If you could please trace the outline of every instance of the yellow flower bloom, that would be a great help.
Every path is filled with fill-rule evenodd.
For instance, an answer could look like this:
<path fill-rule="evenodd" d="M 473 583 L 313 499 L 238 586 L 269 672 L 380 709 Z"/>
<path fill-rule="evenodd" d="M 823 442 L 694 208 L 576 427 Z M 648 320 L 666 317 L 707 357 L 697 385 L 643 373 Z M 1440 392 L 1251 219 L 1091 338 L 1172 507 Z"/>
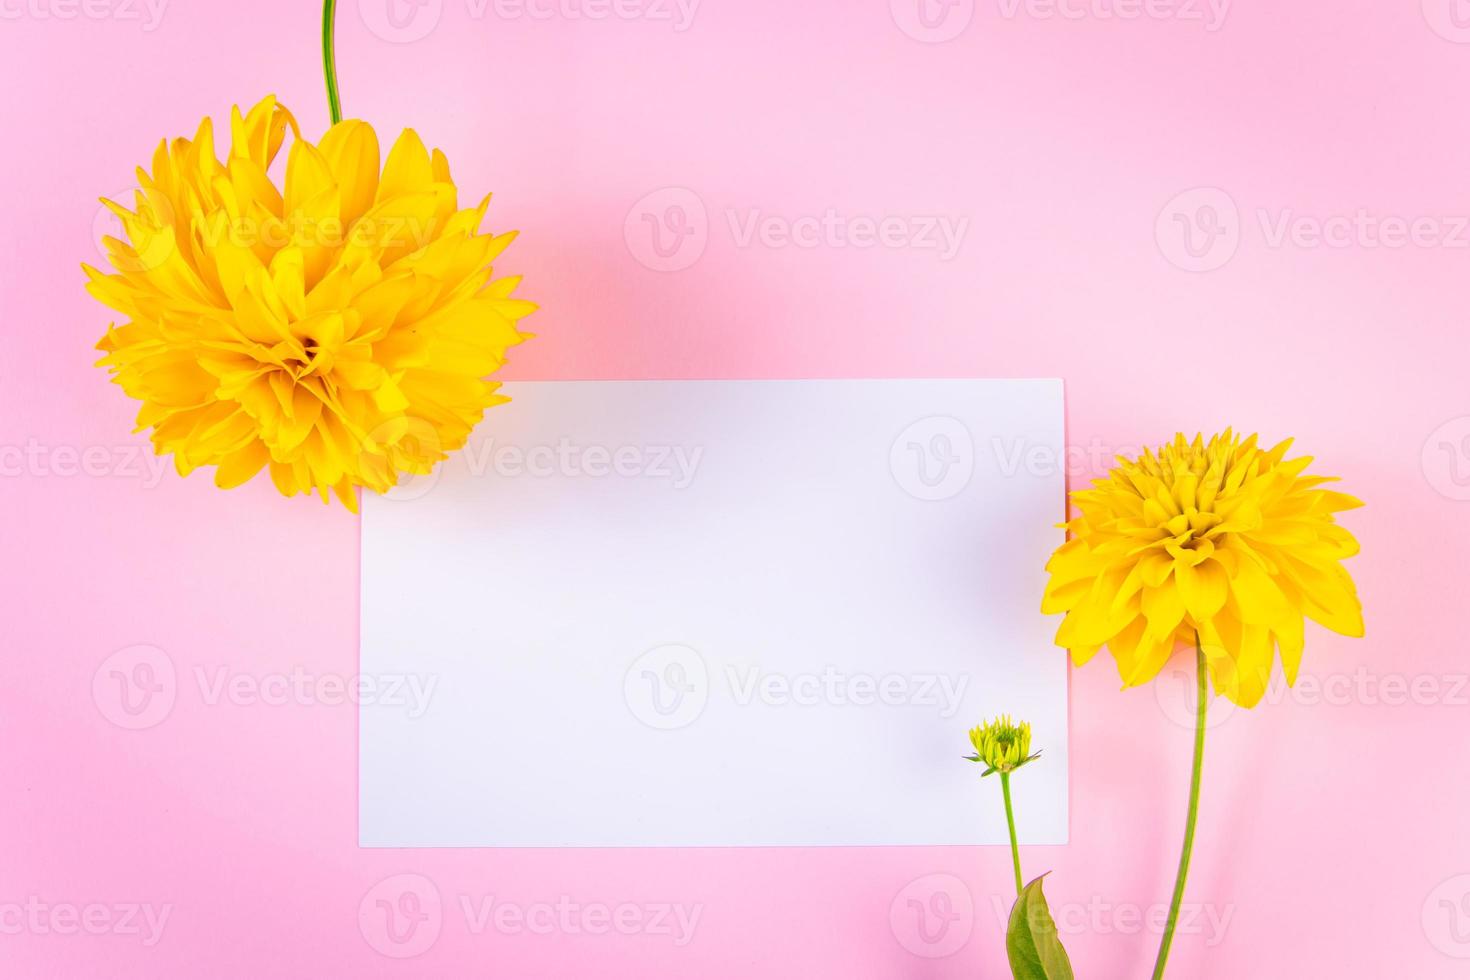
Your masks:
<path fill-rule="evenodd" d="M 350 119 L 333 126 L 316 146 L 302 139 L 293 116 L 269 96 L 244 115 L 232 111 L 230 154 L 223 163 L 216 158 L 211 120 L 203 120 L 194 138 L 162 142 L 154 155 L 151 174 L 139 168 L 133 211 L 105 201 L 121 221 L 128 241 L 105 240 L 113 275 L 84 266 L 91 295 L 124 316 L 97 345 L 115 380 L 128 395 L 143 401 L 137 427 L 150 428 L 156 453 L 173 453 L 179 475 L 213 464 L 218 487 L 237 487 L 266 467 L 281 494 L 333 492 L 354 511 L 358 485 L 385 492 L 405 473 L 427 473 L 448 452 L 461 447 L 487 408 L 505 400 L 485 377 L 501 366 L 507 348 L 524 340 L 516 325 L 535 305 L 511 297 L 519 277 L 492 279 L 490 263 L 515 236 L 478 233 L 489 198 L 461 211 L 445 155 L 428 151 L 412 129 L 402 132 L 379 172 L 379 140 L 368 124 Z M 267 174 L 290 129 L 293 135 L 281 189 Z"/>
<path fill-rule="evenodd" d="M 1031 731 L 1028 722 L 1014 723 L 1008 714 L 998 718 L 971 729 L 969 733 L 970 740 L 976 751 L 976 755 L 967 757 L 971 761 L 984 763 L 989 768 L 981 775 L 988 775 L 992 772 L 1009 773 L 1038 757 L 1030 753 Z"/>
<path fill-rule="evenodd" d="M 1304 617 L 1344 635 L 1362 636 L 1363 622 L 1355 586 L 1340 561 L 1358 553 L 1357 540 L 1336 522 L 1333 513 L 1361 506 L 1360 500 L 1322 487 L 1335 478 L 1303 476 L 1311 457 L 1286 458 L 1290 439 L 1269 450 L 1258 449 L 1255 435 L 1242 441 L 1228 430 L 1207 442 L 1178 435 L 1173 442 L 1136 460 L 1121 459 L 1109 476 L 1070 496 L 1081 515 L 1065 524 L 1071 535 L 1049 560 L 1043 613 L 1067 613 L 1055 638 L 1080 666 L 1106 644 L 1127 687 L 1144 683 L 1157 675 L 1177 647 L 1202 643 L 1215 690 L 1241 706 L 1254 707 L 1265 691 L 1278 650 L 1288 683 L 1295 683 L 1303 647 Z"/>

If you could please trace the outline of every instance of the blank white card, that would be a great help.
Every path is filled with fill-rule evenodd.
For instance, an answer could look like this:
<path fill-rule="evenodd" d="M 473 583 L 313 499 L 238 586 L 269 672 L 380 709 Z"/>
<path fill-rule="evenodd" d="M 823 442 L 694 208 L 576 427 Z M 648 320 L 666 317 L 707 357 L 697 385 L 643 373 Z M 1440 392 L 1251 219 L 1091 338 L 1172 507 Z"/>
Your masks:
<path fill-rule="evenodd" d="M 464 451 L 387 498 L 364 497 L 362 548 L 362 705 L 360 709 L 360 843 L 364 846 L 704 846 L 998 844 L 1007 840 L 998 786 L 969 761 L 968 728 L 1002 711 L 1030 721 L 1042 756 L 1015 785 L 1023 835 L 1031 843 L 1064 844 L 1067 830 L 1066 663 L 1039 608 L 1047 556 L 1063 539 L 1063 386 L 1055 380 L 713 382 L 545 382 L 506 384 L 512 403 L 491 410 Z"/>

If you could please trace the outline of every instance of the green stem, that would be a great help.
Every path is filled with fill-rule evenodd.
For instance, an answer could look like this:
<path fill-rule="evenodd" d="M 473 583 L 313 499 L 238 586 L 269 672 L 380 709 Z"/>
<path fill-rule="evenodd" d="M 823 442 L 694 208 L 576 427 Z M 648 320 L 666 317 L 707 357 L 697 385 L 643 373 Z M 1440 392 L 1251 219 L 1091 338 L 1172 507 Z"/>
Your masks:
<path fill-rule="evenodd" d="M 1191 783 L 1185 834 L 1170 908 L 1152 976 L 1153 980 L 1162 980 L 1179 914 L 1193 847 L 1198 810 L 1208 697 L 1208 687 L 1205 655 L 1197 634 L 1196 638 L 1197 668 L 1197 706 Z"/>
<path fill-rule="evenodd" d="M 1008 828 L 1017 896 L 1019 897 L 1023 889 L 1023 883 L 1017 838 L 1013 811 L 1008 772 L 1000 772 L 1000 779 L 1003 795 Z"/>
<path fill-rule="evenodd" d="M 336 0 L 325 0 L 323 9 L 322 36 L 323 63 L 331 123 L 335 124 L 341 122 L 342 116 L 336 73 L 335 58 L 334 25 Z"/>

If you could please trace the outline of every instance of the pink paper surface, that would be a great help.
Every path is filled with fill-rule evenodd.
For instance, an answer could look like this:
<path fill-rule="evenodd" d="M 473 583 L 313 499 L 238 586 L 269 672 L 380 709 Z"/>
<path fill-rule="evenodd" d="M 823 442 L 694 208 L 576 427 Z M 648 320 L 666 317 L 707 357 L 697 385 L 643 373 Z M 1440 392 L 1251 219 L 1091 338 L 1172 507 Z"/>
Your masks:
<path fill-rule="evenodd" d="M 1170 977 L 1463 977 L 1470 951 L 1464 552 L 1470 543 L 1470 425 L 1466 317 L 1469 31 L 1452 0 L 1226 4 L 1084 0 L 976 3 L 599 0 L 344 0 L 337 29 L 344 107 L 389 134 L 408 124 L 447 152 L 466 197 L 494 189 L 489 225 L 523 230 L 501 268 L 524 273 L 539 339 L 516 351 L 511 378 L 1063 377 L 1076 485 L 1117 451 L 1200 427 L 1290 435 L 1370 506 L 1345 518 L 1365 550 L 1352 564 L 1369 622 L 1361 642 L 1310 630 L 1303 685 L 1250 712 L 1224 710 L 1209 737 L 1198 849 Z M 200 117 L 276 92 L 315 136 L 325 125 L 315 4 L 18 0 L 0 6 L 4 182 L 0 182 L 0 515 L 6 648 L 0 671 L 0 973 L 7 977 L 728 977 L 957 978 L 1006 976 L 1000 935 L 1011 871 L 1005 849 L 362 851 L 356 835 L 356 709 L 339 691 L 357 672 L 357 520 L 258 484 L 227 494 L 159 471 L 131 430 L 135 407 L 90 363 L 109 314 L 83 293 L 79 261 L 96 261 L 97 196 L 122 191 L 162 136 L 191 134 Z M 1072 844 L 1026 851 L 1027 874 L 1053 871 L 1046 888 L 1080 977 L 1137 977 L 1149 973 L 1182 827 L 1189 753 L 1183 661 L 1153 686 L 1124 692 L 1102 659 L 1072 675 Z M 155 701 L 112 682 L 154 670 Z"/>

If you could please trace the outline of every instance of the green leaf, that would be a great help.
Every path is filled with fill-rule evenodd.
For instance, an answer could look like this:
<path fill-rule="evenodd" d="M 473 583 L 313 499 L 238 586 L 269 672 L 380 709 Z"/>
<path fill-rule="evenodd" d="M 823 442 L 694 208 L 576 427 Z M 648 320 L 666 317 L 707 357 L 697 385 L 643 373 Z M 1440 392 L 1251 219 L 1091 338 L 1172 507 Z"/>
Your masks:
<path fill-rule="evenodd" d="M 1073 980 L 1073 971 L 1066 952 L 1061 944 L 1042 889 L 1044 875 L 1027 884 L 1013 906 L 1007 928 L 1006 945 L 1009 962 L 1015 980 Z"/>

